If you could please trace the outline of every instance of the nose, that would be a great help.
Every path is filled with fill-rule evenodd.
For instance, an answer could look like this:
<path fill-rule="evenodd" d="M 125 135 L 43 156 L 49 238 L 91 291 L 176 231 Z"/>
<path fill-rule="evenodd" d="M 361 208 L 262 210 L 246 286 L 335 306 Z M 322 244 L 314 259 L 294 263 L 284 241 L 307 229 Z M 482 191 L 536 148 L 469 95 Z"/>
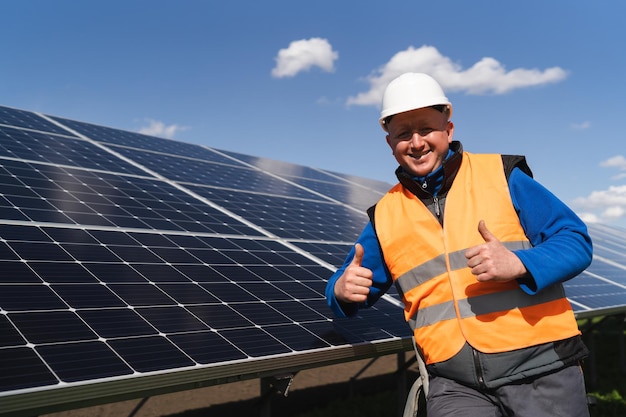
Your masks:
<path fill-rule="evenodd" d="M 413 132 L 412 137 L 411 135 L 410 145 L 414 148 L 419 148 L 423 146 L 425 142 L 423 136 L 422 136 L 417 132 Z"/>

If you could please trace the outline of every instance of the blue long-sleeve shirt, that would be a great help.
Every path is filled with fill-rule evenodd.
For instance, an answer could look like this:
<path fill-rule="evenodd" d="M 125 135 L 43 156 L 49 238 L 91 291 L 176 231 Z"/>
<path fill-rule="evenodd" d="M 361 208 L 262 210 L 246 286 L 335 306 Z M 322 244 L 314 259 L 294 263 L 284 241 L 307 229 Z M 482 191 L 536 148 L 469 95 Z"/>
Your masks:
<path fill-rule="evenodd" d="M 574 212 L 542 185 L 518 168 L 514 168 L 508 180 L 509 188 L 512 201 L 526 235 L 533 248 L 514 251 L 529 272 L 526 278 L 518 280 L 522 289 L 530 294 L 535 294 L 555 283 L 565 281 L 577 275 L 590 264 L 592 256 L 592 245 L 586 226 Z M 340 303 L 334 295 L 334 286 L 354 257 L 354 247 L 347 256 L 342 267 L 333 274 L 326 287 L 326 295 L 328 304 L 337 318 L 355 315 L 359 308 L 372 306 L 392 285 L 392 279 L 384 263 L 380 246 L 370 221 L 366 226 L 357 240 L 364 248 L 362 266 L 373 271 L 373 282 L 367 301 L 361 304 Z"/>

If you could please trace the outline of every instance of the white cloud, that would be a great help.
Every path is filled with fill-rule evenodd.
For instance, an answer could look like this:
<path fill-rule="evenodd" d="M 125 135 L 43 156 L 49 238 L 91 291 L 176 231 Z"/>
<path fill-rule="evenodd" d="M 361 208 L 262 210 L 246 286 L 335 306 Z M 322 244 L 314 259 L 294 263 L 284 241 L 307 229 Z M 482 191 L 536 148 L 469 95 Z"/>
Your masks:
<path fill-rule="evenodd" d="M 619 206 L 626 207 L 626 185 L 621 185 L 617 186 L 611 186 L 606 190 L 594 191 L 587 197 L 581 197 L 575 200 L 575 203 L 583 207 L 594 209 L 599 208 L 605 209 L 610 206 Z"/>
<path fill-rule="evenodd" d="M 583 222 L 590 224 L 593 223 L 597 223 L 601 222 L 597 215 L 587 212 L 583 212 L 585 213 L 577 213 Z"/>
<path fill-rule="evenodd" d="M 339 57 L 339 53 L 333 50 L 331 45 L 326 39 L 318 38 L 312 38 L 307 40 L 300 40 L 291 42 L 287 48 L 279 50 L 276 60 L 276 65 L 272 70 L 272 76 L 277 78 L 292 77 L 303 71 L 307 71 L 313 67 L 318 67 L 327 72 L 334 72 L 334 63 Z"/>
<path fill-rule="evenodd" d="M 582 208 L 585 212 L 580 216 L 583 220 L 591 222 L 608 222 L 626 217 L 626 185 L 620 185 L 616 186 L 610 186 L 607 190 L 594 191 L 586 197 L 579 197 L 573 201 L 573 206 Z"/>
<path fill-rule="evenodd" d="M 581 123 L 576 123 L 572 124 L 572 128 L 578 130 L 583 130 L 587 129 L 591 127 L 591 122 L 587 121 L 585 121 Z"/>
<path fill-rule="evenodd" d="M 616 155 L 616 156 L 610 158 L 600 163 L 600 166 L 605 167 L 615 167 L 621 170 L 626 170 L 626 159 L 624 156 L 620 155 Z"/>
<path fill-rule="evenodd" d="M 617 220 L 626 219 L 626 184 L 611 186 L 605 190 L 592 191 L 587 197 L 579 197 L 573 201 L 573 206 L 583 209 L 583 213 L 578 215 L 584 220 L 589 223 L 603 222 L 608 223 Z M 621 171 L 626 171 L 626 160 L 624 156 L 620 155 L 616 155 L 601 162 L 599 165 L 603 167 L 617 168 Z M 626 172 L 611 178 L 616 179 L 626 178 Z"/>
<path fill-rule="evenodd" d="M 616 168 L 620 171 L 624 171 L 610 178 L 613 180 L 620 180 L 626 177 L 626 158 L 621 155 L 617 155 L 606 160 L 601 162 L 600 165 L 602 167 Z"/>
<path fill-rule="evenodd" d="M 187 130 L 187 127 L 180 126 L 176 124 L 171 125 L 167 125 L 163 122 L 151 119 L 146 119 L 146 122 L 148 122 L 148 126 L 143 127 L 138 130 L 138 132 L 147 135 L 161 137 L 171 139 L 175 137 L 177 133 L 182 131 Z"/>
<path fill-rule="evenodd" d="M 626 213 L 626 209 L 624 207 L 618 206 L 611 206 L 602 212 L 602 217 L 605 218 L 610 219 L 614 219 L 621 218 Z"/>
<path fill-rule="evenodd" d="M 390 81 L 405 72 L 422 72 L 430 74 L 439 82 L 446 91 L 464 91 L 470 94 L 503 94 L 515 89 L 557 82 L 566 78 L 568 72 L 558 67 L 552 67 L 544 70 L 519 68 L 507 71 L 503 65 L 493 58 L 486 56 L 469 68 L 464 69 L 449 58 L 444 56 L 434 47 L 425 45 L 419 48 L 410 47 L 395 54 L 389 61 L 367 78 L 370 85 L 370 90 L 348 98 L 347 105 L 379 105 L 384 89 Z"/>

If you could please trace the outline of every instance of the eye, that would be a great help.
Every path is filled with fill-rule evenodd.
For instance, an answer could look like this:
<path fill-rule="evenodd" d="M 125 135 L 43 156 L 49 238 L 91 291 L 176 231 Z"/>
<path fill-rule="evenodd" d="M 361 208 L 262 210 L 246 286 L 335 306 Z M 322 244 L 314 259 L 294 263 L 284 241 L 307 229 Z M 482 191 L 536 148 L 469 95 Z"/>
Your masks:
<path fill-rule="evenodd" d="M 412 132 L 408 131 L 402 131 L 397 134 L 396 135 L 396 139 L 401 140 L 409 140 L 412 136 Z"/>
<path fill-rule="evenodd" d="M 431 133 L 434 129 L 430 128 L 423 128 L 422 130 L 421 128 L 419 132 L 418 132 L 420 136 L 426 136 Z"/>

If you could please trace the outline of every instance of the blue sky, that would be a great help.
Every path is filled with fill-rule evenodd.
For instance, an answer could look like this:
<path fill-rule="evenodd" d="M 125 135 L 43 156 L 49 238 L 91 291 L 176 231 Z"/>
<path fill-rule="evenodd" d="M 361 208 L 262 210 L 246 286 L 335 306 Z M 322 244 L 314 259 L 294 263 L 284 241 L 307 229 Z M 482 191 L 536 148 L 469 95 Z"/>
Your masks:
<path fill-rule="evenodd" d="M 358 1 L 135 1 L 24 0 L 3 3 L 0 30 L 0 105 L 4 105 L 274 159 L 392 182 L 396 165 L 378 123 L 380 94 L 387 81 L 405 71 L 428 72 L 440 81 L 454 106 L 455 137 L 470 152 L 525 154 L 536 178 L 589 222 L 596 221 L 626 227 L 626 143 L 620 122 L 626 117 L 625 44 L 626 40 L 626 3 L 619 1 L 465 1 L 429 2 L 416 0 Z"/>

